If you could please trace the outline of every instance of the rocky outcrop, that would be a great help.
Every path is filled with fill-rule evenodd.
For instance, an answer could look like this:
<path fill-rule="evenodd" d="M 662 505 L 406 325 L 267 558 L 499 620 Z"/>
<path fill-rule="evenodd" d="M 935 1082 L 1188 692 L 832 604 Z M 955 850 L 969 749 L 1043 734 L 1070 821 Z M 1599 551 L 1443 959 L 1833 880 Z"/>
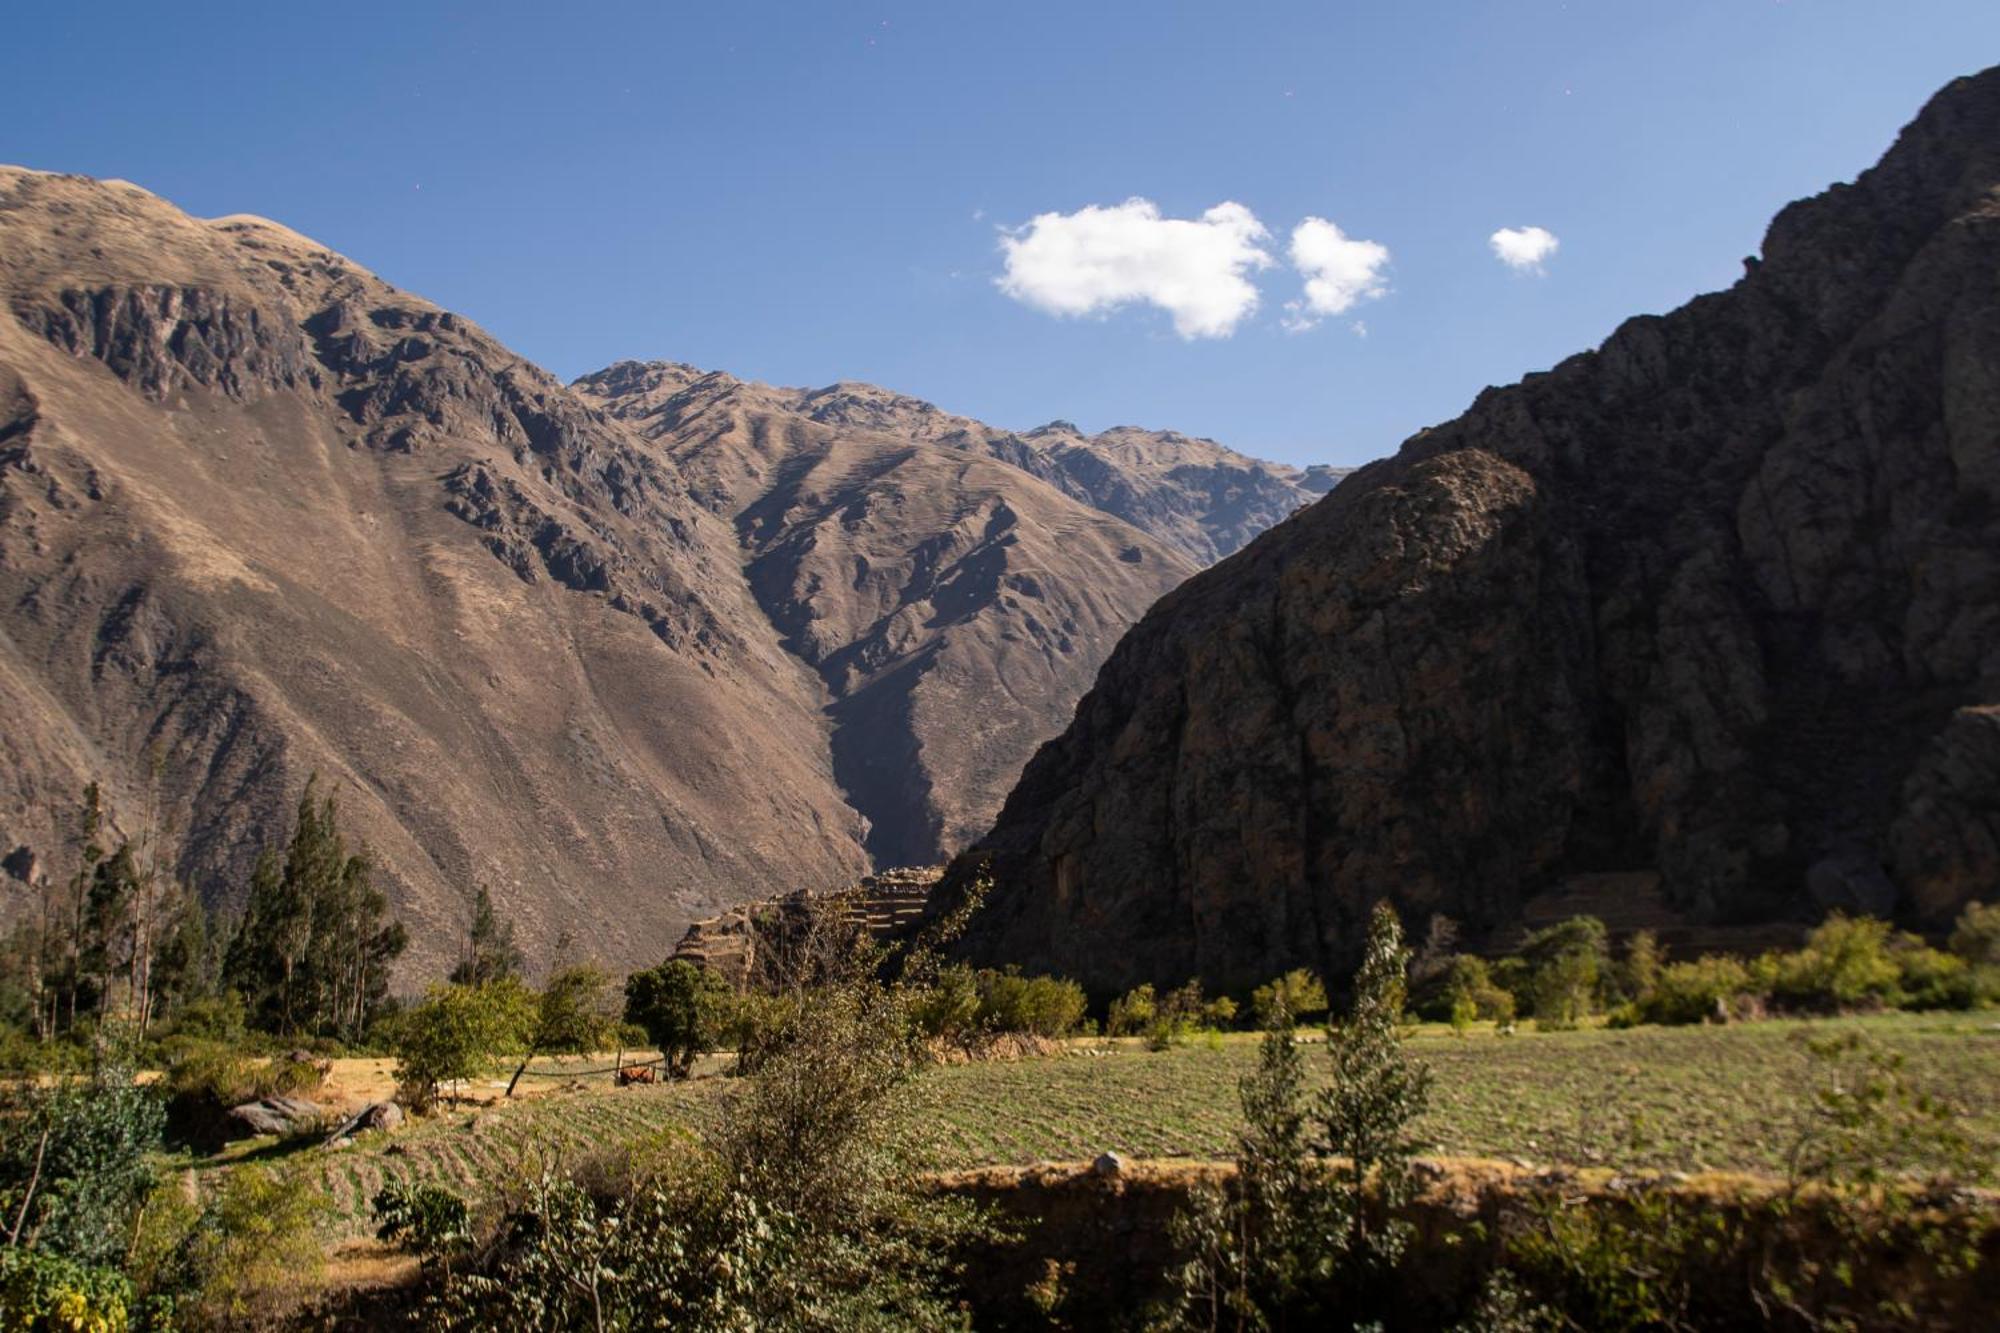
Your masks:
<path fill-rule="evenodd" d="M 1942 91 L 1874 170 L 1779 214 L 1741 282 L 1669 315 L 1629 320 L 1599 350 L 1495 391 L 1164 599 L 1113 653 L 1070 729 L 1031 762 L 986 844 L 998 884 L 966 942 L 977 956 L 1063 971 L 1102 991 L 1199 975 L 1221 987 L 1242 987 L 1299 964 L 1338 970 L 1352 961 L 1368 905 L 1385 896 L 1414 918 L 1441 911 L 1488 931 L 1507 925 L 1527 898 L 1585 872 L 1654 872 L 1671 909 L 1710 924 L 1811 915 L 1833 905 L 1881 907 L 1933 924 L 1995 885 L 2000 677 L 2000 70 Z"/>

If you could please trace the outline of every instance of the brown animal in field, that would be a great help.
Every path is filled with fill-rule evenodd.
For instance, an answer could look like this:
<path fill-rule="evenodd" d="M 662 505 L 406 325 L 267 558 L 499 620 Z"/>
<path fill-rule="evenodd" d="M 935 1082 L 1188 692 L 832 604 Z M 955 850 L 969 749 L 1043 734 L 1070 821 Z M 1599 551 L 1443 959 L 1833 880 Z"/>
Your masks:
<path fill-rule="evenodd" d="M 622 1067 L 617 1071 L 616 1084 L 621 1087 L 637 1084 L 650 1085 L 656 1083 L 656 1070 L 645 1066 Z"/>

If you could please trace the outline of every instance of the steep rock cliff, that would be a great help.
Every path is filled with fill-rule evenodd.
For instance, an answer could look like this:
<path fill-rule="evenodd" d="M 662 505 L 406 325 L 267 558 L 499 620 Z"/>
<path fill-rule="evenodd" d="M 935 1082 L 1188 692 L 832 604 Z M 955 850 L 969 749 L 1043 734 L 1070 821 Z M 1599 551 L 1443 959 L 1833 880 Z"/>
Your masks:
<path fill-rule="evenodd" d="M 2000 296 L 2000 70 L 1944 89 L 1872 171 L 1781 212 L 1739 283 L 1666 316 L 1631 319 L 1600 348 L 1479 400 L 1163 600 L 1114 652 L 1069 730 L 1033 759 L 981 851 L 994 859 L 999 887 L 966 940 L 972 954 L 1061 970 L 1101 990 L 1198 974 L 1221 986 L 1245 986 L 1292 965 L 1344 968 L 1375 898 L 1493 930 L 1514 919 L 1524 899 L 1585 871 L 1657 871 L 1673 909 L 1707 922 L 1805 918 L 1839 905 L 1935 923 L 2000 880 Z"/>

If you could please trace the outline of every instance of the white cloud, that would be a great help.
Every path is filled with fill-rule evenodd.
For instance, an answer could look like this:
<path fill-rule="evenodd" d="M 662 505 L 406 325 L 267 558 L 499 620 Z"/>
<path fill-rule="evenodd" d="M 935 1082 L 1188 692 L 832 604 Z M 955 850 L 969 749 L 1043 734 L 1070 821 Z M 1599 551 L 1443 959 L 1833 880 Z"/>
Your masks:
<path fill-rule="evenodd" d="M 1520 272 L 1540 274 L 1544 271 L 1544 261 L 1557 252 L 1560 242 L 1554 234 L 1538 225 L 1524 228 L 1503 228 L 1492 234 L 1488 241 L 1495 255 L 1510 268 Z"/>
<path fill-rule="evenodd" d="M 1388 291 L 1386 271 L 1391 257 L 1388 248 L 1377 242 L 1349 238 L 1334 222 L 1310 216 L 1292 230 L 1289 258 L 1305 279 L 1303 296 L 1287 304 L 1284 325 L 1288 331 L 1301 332 L 1314 327 L 1322 318 L 1343 313 L 1360 302 L 1379 298 Z"/>
<path fill-rule="evenodd" d="M 1219 203 L 1196 219 L 1165 219 L 1152 201 L 1136 197 L 1116 206 L 1087 206 L 1071 214 L 1043 213 L 1000 239 L 1006 266 L 996 285 L 1009 297 L 1061 317 L 1102 314 L 1131 303 L 1149 303 L 1170 313 L 1176 332 L 1184 339 L 1229 336 L 1256 308 L 1260 296 L 1247 275 L 1275 262 L 1261 245 L 1270 235 L 1250 210 L 1234 202 Z"/>

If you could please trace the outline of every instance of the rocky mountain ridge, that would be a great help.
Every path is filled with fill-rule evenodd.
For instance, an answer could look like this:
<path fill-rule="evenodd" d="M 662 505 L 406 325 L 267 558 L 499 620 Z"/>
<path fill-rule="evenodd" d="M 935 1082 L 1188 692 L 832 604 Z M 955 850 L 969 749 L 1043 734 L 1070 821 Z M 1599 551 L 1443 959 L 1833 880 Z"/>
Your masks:
<path fill-rule="evenodd" d="M 820 674 L 827 691 L 834 772 L 850 801 L 869 821 L 867 847 L 879 866 L 936 864 L 983 833 L 1034 747 L 1061 728 L 1119 634 L 1196 567 L 1178 550 L 982 451 L 938 445 L 924 433 L 931 414 L 861 412 L 857 403 L 891 401 L 892 395 L 779 390 L 675 366 L 627 363 L 578 382 L 579 393 L 654 442 L 695 497 L 738 534 L 748 585 L 787 648 Z"/>
<path fill-rule="evenodd" d="M 1127 521 L 1202 567 L 1233 553 L 1252 537 L 1324 494 L 1353 470 L 1322 465 L 1304 469 L 1249 457 L 1209 439 L 1122 425 L 1091 435 L 1060 419 L 1018 434 L 947 412 L 933 404 L 869 384 L 846 380 L 816 389 L 782 388 L 672 362 L 619 362 L 576 381 L 573 387 L 655 438 L 686 431 L 692 418 L 726 403 L 795 415 L 824 426 L 873 433 L 996 459 L 1037 477 L 1075 500 Z"/>
<path fill-rule="evenodd" d="M 32 879 L 65 877 L 71 857 L 61 819 L 86 781 L 99 778 L 126 833 L 157 792 L 181 874 L 229 906 L 259 845 L 279 840 L 308 773 L 327 781 L 413 932 L 412 976 L 449 955 L 479 881 L 538 946 L 566 928 L 610 962 L 656 962 L 690 921 L 775 892 L 850 883 L 874 861 L 934 860 L 981 832 L 1030 751 L 1061 726 L 1118 633 L 1195 567 L 1180 549 L 981 449 L 934 446 L 924 405 L 860 385 L 791 394 L 690 373 L 670 428 L 604 381 L 565 387 L 460 316 L 400 291 L 311 239 L 259 218 L 194 219 L 134 185 L 0 168 L 0 608 L 0 909 L 20 911 Z"/>
<path fill-rule="evenodd" d="M 992 860 L 998 886 L 966 939 L 972 955 L 1069 973 L 1098 991 L 1198 975 L 1216 986 L 1252 985 L 1290 966 L 1347 967 L 1371 902 L 1387 896 L 1417 923 L 1440 911 L 1487 932 L 1505 929 L 1527 899 L 1582 875 L 1655 884 L 1669 908 L 1701 923 L 1765 922 L 1846 907 L 1935 924 L 2000 883 L 2000 95 L 2000 70 L 1941 91 L 1874 169 L 1780 213 L 1740 282 L 1664 316 L 1630 319 L 1599 349 L 1497 390 L 1163 599 L 1115 650 L 1068 732 L 1037 753 L 978 855 Z"/>

